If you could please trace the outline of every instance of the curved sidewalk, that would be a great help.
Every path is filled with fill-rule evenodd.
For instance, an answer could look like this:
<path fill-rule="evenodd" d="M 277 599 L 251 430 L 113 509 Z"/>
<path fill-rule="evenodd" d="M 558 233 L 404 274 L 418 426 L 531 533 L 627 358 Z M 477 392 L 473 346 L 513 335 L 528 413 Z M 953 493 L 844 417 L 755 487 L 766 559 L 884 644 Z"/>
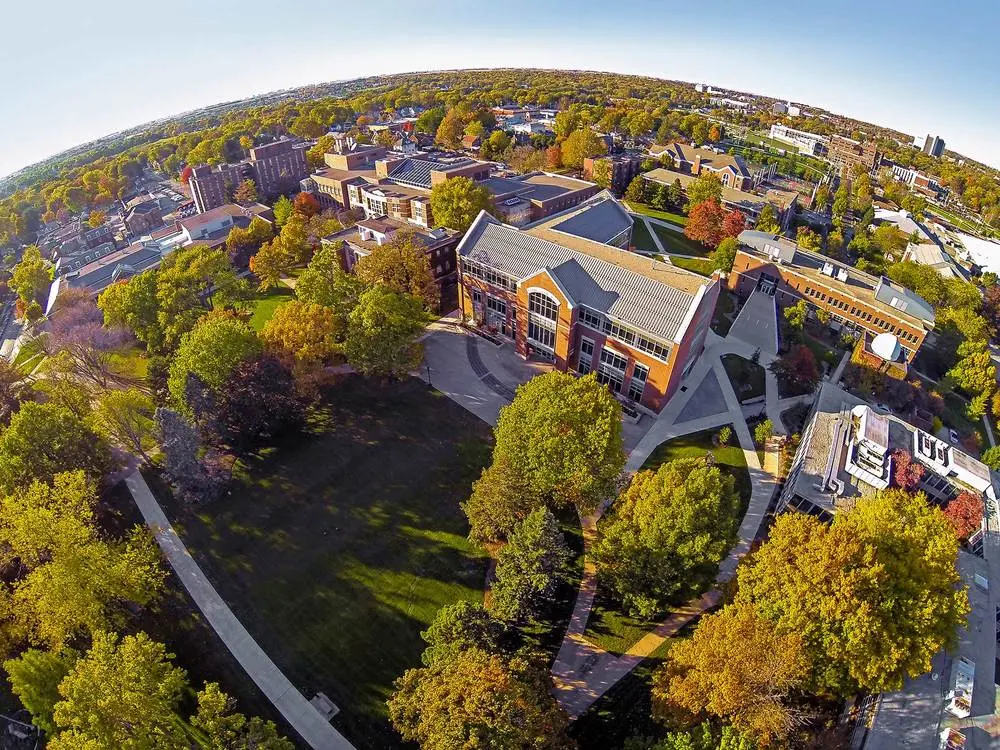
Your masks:
<path fill-rule="evenodd" d="M 233 655 L 269 700 L 308 745 L 315 750 L 354 750 L 353 745 L 331 726 L 329 721 L 322 716 L 291 683 L 255 641 L 226 604 L 185 547 L 139 472 L 135 471 L 124 480 L 142 514 L 168 561 L 202 613 Z"/>

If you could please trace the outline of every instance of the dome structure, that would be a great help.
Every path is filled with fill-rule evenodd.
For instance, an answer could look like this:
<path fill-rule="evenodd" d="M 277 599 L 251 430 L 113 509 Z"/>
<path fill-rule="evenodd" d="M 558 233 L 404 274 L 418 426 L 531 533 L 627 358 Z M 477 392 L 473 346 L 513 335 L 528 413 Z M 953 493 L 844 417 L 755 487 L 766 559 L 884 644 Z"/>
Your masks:
<path fill-rule="evenodd" d="M 889 361 L 897 361 L 901 353 L 901 346 L 896 336 L 890 333 L 881 333 L 872 340 L 871 347 L 872 352 L 884 360 Z"/>

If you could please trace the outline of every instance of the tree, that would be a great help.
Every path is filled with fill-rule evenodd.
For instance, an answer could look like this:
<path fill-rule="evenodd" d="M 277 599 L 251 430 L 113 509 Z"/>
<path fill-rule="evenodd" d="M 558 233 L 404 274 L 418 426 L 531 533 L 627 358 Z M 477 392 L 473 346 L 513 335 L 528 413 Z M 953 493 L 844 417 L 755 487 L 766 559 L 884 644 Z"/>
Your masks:
<path fill-rule="evenodd" d="M 713 266 L 717 269 L 728 273 L 732 270 L 739 244 L 737 240 L 733 237 L 727 237 L 721 241 L 716 249 L 711 256 Z"/>
<path fill-rule="evenodd" d="M 538 614 L 547 600 L 551 598 L 564 573 L 564 568 L 572 556 L 555 519 L 547 508 L 542 507 L 532 512 L 514 529 L 507 543 L 498 552 L 495 579 L 491 589 L 493 610 L 499 617 L 512 622 L 522 622 Z"/>
<path fill-rule="evenodd" d="M 804 249 L 816 252 L 820 252 L 822 245 L 822 238 L 818 233 L 809 227 L 805 226 L 801 226 L 797 228 L 796 237 L 796 243 Z"/>
<path fill-rule="evenodd" d="M 689 218 L 683 233 L 690 239 L 700 242 L 707 247 L 716 248 L 725 236 L 723 226 L 725 218 L 725 211 L 716 199 L 709 199 L 691 206 L 689 213 Z"/>
<path fill-rule="evenodd" d="M 460 148 L 465 128 L 462 118 L 456 110 L 452 109 L 447 112 L 442 119 L 435 133 L 435 141 L 441 145 L 448 149 L 456 149 Z"/>
<path fill-rule="evenodd" d="M 773 422 L 769 419 L 765 419 L 754 427 L 754 440 L 759 446 L 763 446 L 769 441 L 773 434 Z"/>
<path fill-rule="evenodd" d="M 262 245 L 258 250 L 249 260 L 249 269 L 258 278 L 258 290 L 266 291 L 279 285 L 281 278 L 289 273 L 296 263 L 290 255 L 279 237 Z"/>
<path fill-rule="evenodd" d="M 421 657 L 424 667 L 449 661 L 462 651 L 475 648 L 491 654 L 500 652 L 504 642 L 508 636 L 508 629 L 505 623 L 498 619 L 480 604 L 462 600 L 454 604 L 445 606 L 439 609 L 431 625 L 419 635 L 428 644 Z"/>
<path fill-rule="evenodd" d="M 984 512 L 984 502 L 982 497 L 969 491 L 964 491 L 948 503 L 943 512 L 959 540 L 965 541 L 976 531 L 981 528 Z"/>
<path fill-rule="evenodd" d="M 32 302 L 42 303 L 47 296 L 52 279 L 52 268 L 41 256 L 39 248 L 35 245 L 30 245 L 24 249 L 21 260 L 18 264 L 13 267 L 8 286 L 26 306 Z"/>
<path fill-rule="evenodd" d="M 317 215 L 321 212 L 321 207 L 317 199 L 310 192 L 302 191 L 297 194 L 293 202 L 293 208 L 294 212 L 307 218 Z"/>
<path fill-rule="evenodd" d="M 411 295 L 401 295 L 377 285 L 361 294 L 357 305 L 349 316 L 344 352 L 350 365 L 365 375 L 382 377 L 400 378 L 418 366 L 423 354 L 418 339 L 424 328 L 424 316 L 421 301 Z"/>
<path fill-rule="evenodd" d="M 1000 471 L 1000 446 L 995 446 L 988 449 L 981 454 L 981 461 L 994 470 Z"/>
<path fill-rule="evenodd" d="M 736 238 L 746 227 L 746 220 L 743 214 L 738 209 L 734 209 L 726 213 L 722 226 L 722 233 L 725 238 Z"/>
<path fill-rule="evenodd" d="M 150 459 L 147 452 L 154 444 L 154 430 L 153 415 L 155 408 L 152 398 L 137 388 L 131 388 L 123 390 L 110 390 L 100 394 L 94 406 L 90 421 L 92 427 L 97 434 L 142 458 L 144 462 L 149 463 Z"/>
<path fill-rule="evenodd" d="M 800 299 L 797 303 L 784 309 L 784 316 L 790 327 L 798 331 L 802 331 L 808 318 L 809 307 L 806 301 Z"/>
<path fill-rule="evenodd" d="M 831 198 L 831 192 L 827 183 L 819 186 L 815 194 L 814 205 L 817 211 L 824 211 L 830 204 Z"/>
<path fill-rule="evenodd" d="M 80 656 L 70 649 L 51 651 L 29 649 L 17 658 L 5 661 L 3 666 L 8 675 L 11 689 L 31 715 L 33 724 L 51 736 L 57 731 L 53 719 L 54 706 L 60 699 L 58 688 L 60 683 L 70 671 Z"/>
<path fill-rule="evenodd" d="M 671 648 L 667 663 L 655 673 L 652 691 L 653 715 L 666 720 L 677 709 L 695 716 L 707 715 L 726 720 L 738 731 L 756 739 L 764 746 L 786 739 L 798 722 L 799 716 L 789 704 L 789 694 L 803 685 L 809 674 L 809 662 L 801 637 L 794 633 L 778 633 L 750 606 L 729 605 L 717 613 L 704 616 L 691 638 L 681 641 Z"/>
<path fill-rule="evenodd" d="M 761 210 L 760 214 L 754 227 L 756 230 L 772 234 L 776 234 L 780 232 L 780 227 L 777 215 L 772 205 L 767 202 Z"/>
<path fill-rule="evenodd" d="M 0 359 L 0 426 L 6 426 L 22 402 L 32 398 L 32 389 L 27 377 L 7 359 Z"/>
<path fill-rule="evenodd" d="M 528 514 L 542 503 L 542 498 L 533 492 L 525 476 L 505 460 L 494 460 L 492 464 L 483 470 L 481 477 L 474 483 L 470 499 L 461 505 L 469 520 L 470 526 L 469 538 L 480 545 L 505 540 Z"/>
<path fill-rule="evenodd" d="M 54 720 L 60 731 L 48 746 L 57 750 L 68 750 L 83 747 L 152 748 L 187 748 L 185 733 L 175 713 L 187 689 L 186 672 L 170 663 L 173 657 L 162 644 L 154 642 L 143 632 L 121 638 L 111 633 L 96 633 L 90 650 L 78 661 L 59 685 L 60 701 L 55 705 Z"/>
<path fill-rule="evenodd" d="M 416 132 L 430 134 L 436 133 L 446 113 L 444 107 L 435 107 L 426 110 L 419 115 L 415 124 L 415 128 Z"/>
<path fill-rule="evenodd" d="M 834 217 L 842 222 L 851 207 L 850 200 L 850 194 L 848 190 L 846 181 L 842 181 L 835 195 L 832 207 L 832 213 Z"/>
<path fill-rule="evenodd" d="M 292 361 L 308 367 L 320 365 L 331 357 L 338 350 L 337 341 L 344 336 L 338 329 L 338 320 L 331 309 L 318 304 L 293 300 L 277 306 L 272 317 L 261 330 L 260 337 L 271 351 Z"/>
<path fill-rule="evenodd" d="M 159 320 L 159 304 L 157 298 L 157 272 L 149 269 L 125 281 L 112 284 L 98 296 L 97 303 L 104 315 L 104 322 L 107 327 L 124 327 L 132 331 L 140 341 L 152 350 L 159 349 L 163 340 L 163 333 Z"/>
<path fill-rule="evenodd" d="M 640 175 L 636 175 L 631 181 L 625 193 L 624 197 L 627 202 L 640 204 L 648 202 L 647 187 L 647 181 Z"/>
<path fill-rule="evenodd" d="M 106 212 L 99 210 L 93 210 L 90 214 L 86 223 L 91 228 L 95 229 L 101 227 L 105 222 L 107 217 Z"/>
<path fill-rule="evenodd" d="M 557 505 L 573 504 L 582 512 L 589 512 L 612 493 L 625 460 L 622 444 L 620 405 L 609 390 L 597 381 L 593 374 L 580 378 L 561 372 L 551 372 L 536 377 L 519 387 L 512 403 L 501 410 L 495 432 L 494 462 L 506 462 L 512 471 L 521 472 L 533 496 L 552 500 Z"/>
<path fill-rule="evenodd" d="M 684 191 L 678 178 L 675 178 L 674 182 L 667 188 L 667 199 L 670 204 L 678 209 L 681 209 L 684 198 Z"/>
<path fill-rule="evenodd" d="M 258 194 L 255 181 L 248 178 L 239 184 L 233 194 L 233 200 L 238 203 L 254 203 L 258 201 Z"/>
<path fill-rule="evenodd" d="M 527 747 L 545 750 L 567 747 L 568 742 L 565 737 L 567 718 L 548 691 L 548 675 L 519 658 L 507 662 L 478 648 L 470 648 L 460 652 L 451 659 L 418 669 L 410 669 L 396 681 L 394 693 L 387 703 L 391 722 L 405 740 L 418 743 L 423 750 L 449 750 L 460 747 L 487 747 L 497 750 L 520 750 Z"/>
<path fill-rule="evenodd" d="M 888 259 L 893 260 L 900 259 L 908 244 L 908 239 L 906 234 L 890 223 L 886 223 L 877 227 L 872 234 L 871 239 L 872 243 L 883 252 Z"/>
<path fill-rule="evenodd" d="M 717 203 L 721 203 L 722 197 L 722 184 L 721 180 L 717 174 L 713 172 L 705 172 L 687 186 L 687 204 L 689 208 L 713 199 Z"/>
<path fill-rule="evenodd" d="M 820 381 L 820 372 L 815 356 L 809 347 L 796 344 L 791 347 L 788 352 L 772 362 L 769 368 L 778 380 L 782 392 L 798 395 L 813 392 Z"/>
<path fill-rule="evenodd" d="M 696 593 L 713 580 L 719 563 L 735 540 L 739 500 L 734 480 L 702 457 L 665 462 L 655 471 L 642 471 L 634 475 L 630 484 L 613 506 L 610 518 L 604 522 L 594 555 L 601 581 L 610 586 L 628 611 L 651 618 L 679 596 Z"/>
<path fill-rule="evenodd" d="M 282 737 L 274 723 L 257 717 L 248 718 L 244 715 L 234 711 L 235 701 L 220 690 L 218 683 L 207 683 L 197 696 L 198 712 L 190 720 L 192 726 L 206 735 L 210 747 L 228 750 L 295 750 L 293 743 Z"/>
<path fill-rule="evenodd" d="M 331 247 L 321 247 L 313 257 L 305 271 L 300 275 L 294 291 L 299 301 L 319 304 L 332 309 L 340 322 L 337 330 L 346 330 L 348 317 L 365 289 L 364 285 L 355 275 L 346 273 L 341 267 L 337 251 Z"/>
<path fill-rule="evenodd" d="M 172 400 L 179 406 L 188 410 L 186 391 L 189 374 L 197 375 L 212 391 L 217 391 L 225 382 L 229 375 L 239 362 L 260 353 L 262 345 L 255 332 L 245 323 L 235 318 L 222 316 L 210 316 L 202 321 L 191 331 L 185 334 L 169 369 L 168 386 Z"/>
<path fill-rule="evenodd" d="M 286 195 L 280 195 L 273 205 L 272 209 L 275 219 L 275 225 L 280 228 L 284 226 L 294 213 L 294 207 L 291 200 Z"/>
<path fill-rule="evenodd" d="M 16 580 L 4 584 L 4 635 L 58 649 L 75 637 L 122 624 L 125 604 L 146 605 L 156 597 L 162 587 L 163 574 L 152 538 L 144 528 L 138 527 L 122 541 L 103 539 L 96 520 L 97 496 L 83 471 L 57 474 L 50 483 L 36 482 L 19 488 L 1 500 L 0 539 L 3 543 L 2 564 L 11 567 L 16 560 Z"/>
<path fill-rule="evenodd" d="M 296 392 L 296 384 L 291 370 L 273 355 L 263 355 L 239 362 L 218 394 L 215 418 L 215 428 L 222 439 L 235 448 L 242 450 L 261 444 L 279 435 L 300 429 L 305 424 L 305 409 Z"/>
<path fill-rule="evenodd" d="M 957 627 L 964 623 L 969 605 L 956 568 L 957 538 L 943 513 L 929 506 L 922 494 L 912 496 L 899 490 L 887 490 L 859 499 L 853 509 L 837 514 L 830 526 L 803 514 L 782 514 L 776 519 L 767 542 L 738 569 L 737 605 L 752 605 L 780 634 L 800 633 L 813 666 L 809 686 L 843 696 L 862 690 L 874 692 L 898 690 L 906 677 L 930 672 L 932 656 L 954 643 Z"/>
<path fill-rule="evenodd" d="M 493 212 L 492 198 L 488 190 L 467 177 L 455 177 L 444 181 L 432 187 L 430 199 L 432 214 L 436 223 L 464 233 L 482 211 Z"/>
<path fill-rule="evenodd" d="M 309 167 L 312 171 L 321 168 L 325 165 L 325 154 L 333 151 L 335 140 L 332 134 L 326 134 L 319 137 L 314 145 L 306 152 Z"/>
<path fill-rule="evenodd" d="M 574 131 L 560 144 L 562 162 L 564 166 L 575 169 L 581 169 L 585 158 L 600 156 L 606 153 L 607 149 L 605 142 L 592 130 L 588 126 Z"/>
<path fill-rule="evenodd" d="M 29 486 L 33 481 L 51 482 L 57 473 L 82 470 L 94 481 L 100 480 L 111 469 L 112 463 L 110 452 L 105 441 L 88 428 L 80 418 L 66 408 L 49 402 L 45 403 L 25 402 L 13 416 L 8 427 L 0 436 L 0 492 L 11 493 Z"/>
<path fill-rule="evenodd" d="M 511 152 L 507 160 L 509 167 L 514 171 L 522 174 L 542 169 L 545 167 L 545 154 L 544 149 L 537 149 L 531 146 L 516 146 Z"/>
<path fill-rule="evenodd" d="M 369 286 L 381 285 L 399 294 L 409 294 L 422 300 L 426 309 L 433 311 L 438 309 L 440 298 L 440 290 L 434 279 L 427 252 L 412 232 L 399 232 L 387 243 L 374 247 L 368 255 L 359 259 L 356 269 L 356 273 L 361 282 Z"/>
<path fill-rule="evenodd" d="M 898 487 L 906 492 L 912 493 L 917 491 L 925 471 L 924 465 L 914 460 L 909 452 L 903 449 L 899 449 L 891 453 L 894 465 L 893 476 L 893 486 Z"/>

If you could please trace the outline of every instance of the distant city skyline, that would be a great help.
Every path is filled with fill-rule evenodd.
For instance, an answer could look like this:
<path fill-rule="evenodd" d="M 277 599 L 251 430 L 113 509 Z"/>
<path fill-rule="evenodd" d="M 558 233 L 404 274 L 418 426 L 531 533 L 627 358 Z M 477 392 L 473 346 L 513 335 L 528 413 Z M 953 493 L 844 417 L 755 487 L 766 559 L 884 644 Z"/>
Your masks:
<path fill-rule="evenodd" d="M 768 1 L 744 7 L 711 1 L 696 5 L 622 0 L 611 5 L 596 2 L 548 3 L 519 13 L 482 2 L 435 2 L 414 6 L 378 0 L 344 14 L 336 8 L 290 13 L 262 0 L 218 0 L 209 4 L 178 0 L 168 8 L 110 0 L 81 5 L 59 0 L 46 4 L 19 2 L 5 13 L 9 32 L 0 51 L 0 63 L 8 73 L 0 129 L 0 175 L 5 175 L 74 146 L 154 120 L 214 104 L 308 84 L 380 74 L 459 68 L 549 68 L 598 70 L 704 83 L 794 101 L 885 126 L 921 139 L 928 134 L 942 136 L 949 149 L 1000 168 L 1000 143 L 994 134 L 1000 111 L 991 74 L 1000 67 L 1000 51 L 991 36 L 1000 25 L 1000 6 L 969 2 L 959 7 L 914 0 L 903 8 L 849 0 L 832 7 L 799 7 L 791 14 L 786 5 Z"/>

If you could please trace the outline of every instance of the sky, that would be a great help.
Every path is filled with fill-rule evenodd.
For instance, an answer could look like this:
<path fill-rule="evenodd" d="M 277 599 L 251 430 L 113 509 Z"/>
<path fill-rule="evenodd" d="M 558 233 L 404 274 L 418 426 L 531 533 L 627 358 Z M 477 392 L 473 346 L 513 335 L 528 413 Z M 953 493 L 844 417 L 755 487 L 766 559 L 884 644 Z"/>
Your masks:
<path fill-rule="evenodd" d="M 65 149 L 147 121 L 218 102 L 300 85 L 384 73 L 460 68 L 527 67 L 602 70 L 708 83 L 810 104 L 916 135 L 939 134 L 950 148 L 1000 168 L 1000 37 L 1000 3 L 995 0 L 840 0 L 834 3 L 717 0 L 644 2 L 633 0 L 516 3 L 447 0 L 287 3 L 257 0 L 173 0 L 161 4 L 142 0 L 3 0 L 5 35 L 0 47 L 0 176 Z"/>

